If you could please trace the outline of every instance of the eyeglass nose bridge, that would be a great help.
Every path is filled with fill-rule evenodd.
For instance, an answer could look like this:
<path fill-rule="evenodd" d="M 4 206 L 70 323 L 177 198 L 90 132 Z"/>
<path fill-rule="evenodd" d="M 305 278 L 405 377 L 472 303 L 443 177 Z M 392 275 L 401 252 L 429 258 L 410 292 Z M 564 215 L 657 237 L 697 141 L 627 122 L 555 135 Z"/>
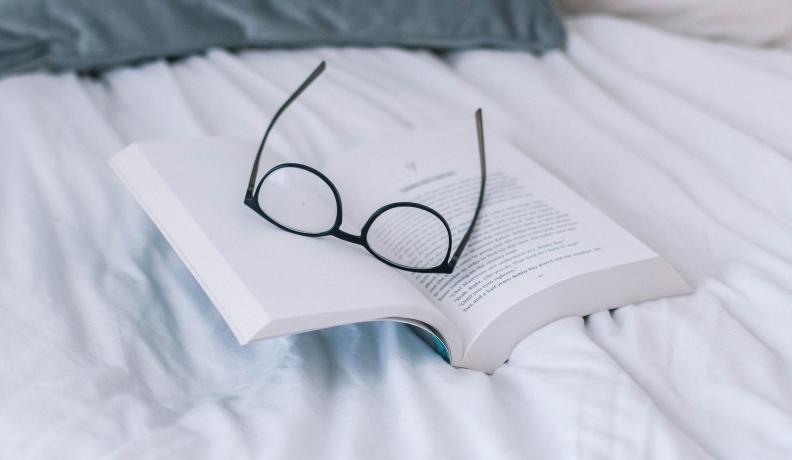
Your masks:
<path fill-rule="evenodd" d="M 338 228 L 333 231 L 329 234 L 331 235 L 348 242 L 365 246 L 362 237 L 345 232 L 339 228 Z"/>

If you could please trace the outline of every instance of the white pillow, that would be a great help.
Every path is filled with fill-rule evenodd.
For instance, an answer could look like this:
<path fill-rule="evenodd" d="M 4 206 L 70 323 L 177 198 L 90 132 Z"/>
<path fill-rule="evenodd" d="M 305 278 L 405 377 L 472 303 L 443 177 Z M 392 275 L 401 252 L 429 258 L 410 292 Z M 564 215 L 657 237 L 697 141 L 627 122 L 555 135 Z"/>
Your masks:
<path fill-rule="evenodd" d="M 561 10 L 569 14 L 599 13 L 626 17 L 678 33 L 707 38 L 757 46 L 780 46 L 792 49 L 792 0 L 556 0 Z"/>

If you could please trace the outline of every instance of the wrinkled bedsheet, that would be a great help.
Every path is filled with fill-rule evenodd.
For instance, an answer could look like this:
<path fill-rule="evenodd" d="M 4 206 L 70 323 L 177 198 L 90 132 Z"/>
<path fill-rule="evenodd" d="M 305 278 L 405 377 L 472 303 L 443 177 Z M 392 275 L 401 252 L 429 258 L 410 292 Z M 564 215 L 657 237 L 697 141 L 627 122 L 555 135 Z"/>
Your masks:
<path fill-rule="evenodd" d="M 97 77 L 27 75 L 0 80 L 0 458 L 338 458 L 568 459 L 705 458 L 792 458 L 792 53 L 742 48 L 681 38 L 617 19 L 586 17 L 570 21 L 569 53 L 552 53 L 540 59 L 521 52 L 478 50 L 446 55 L 394 49 L 323 49 L 231 52 L 216 50 L 178 62 L 158 62 L 115 70 Z M 107 166 L 106 159 L 129 142 L 168 137 L 224 136 L 256 140 L 279 104 L 322 58 L 329 70 L 284 118 L 273 136 L 273 148 L 319 166 L 335 153 L 398 128 L 428 126 L 468 116 L 481 105 L 488 124 L 661 254 L 695 286 L 696 293 L 555 322 L 523 340 L 509 362 L 492 376 L 451 368 L 402 325 L 384 322 L 346 326 L 240 346 L 182 263 Z"/>

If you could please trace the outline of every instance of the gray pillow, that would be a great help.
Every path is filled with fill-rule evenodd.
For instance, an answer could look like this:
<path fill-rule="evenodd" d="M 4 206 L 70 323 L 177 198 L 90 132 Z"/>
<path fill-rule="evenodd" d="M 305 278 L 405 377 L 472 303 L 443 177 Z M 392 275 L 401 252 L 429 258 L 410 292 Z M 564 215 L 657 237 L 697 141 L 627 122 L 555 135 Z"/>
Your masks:
<path fill-rule="evenodd" d="M 77 0 L 0 0 L 0 75 L 31 70 L 98 70 L 154 58 L 183 56 L 216 46 L 238 49 L 252 47 L 368 46 L 404 46 L 446 50 L 476 47 L 497 47 L 526 50 L 537 54 L 564 46 L 566 37 L 563 24 L 549 0 L 281 0 L 133 0 L 127 1 Z"/>

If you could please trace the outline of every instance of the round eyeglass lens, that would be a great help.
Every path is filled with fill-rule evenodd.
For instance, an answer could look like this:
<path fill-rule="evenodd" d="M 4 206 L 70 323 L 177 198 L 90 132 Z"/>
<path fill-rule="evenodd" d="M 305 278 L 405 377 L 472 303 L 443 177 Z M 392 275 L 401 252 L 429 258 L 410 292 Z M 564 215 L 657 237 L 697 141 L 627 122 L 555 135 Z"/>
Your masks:
<path fill-rule="evenodd" d="M 261 208 L 270 218 L 286 228 L 299 232 L 309 234 L 319 234 L 331 230 L 337 217 L 337 205 L 335 196 L 331 188 L 322 178 L 310 171 L 295 167 L 282 167 L 271 172 L 263 179 L 258 194 L 258 203 Z"/>
<path fill-rule="evenodd" d="M 423 209 L 410 206 L 399 206 L 390 209 L 381 214 L 373 221 L 368 230 L 367 239 L 370 249 L 379 256 L 399 266 L 416 269 L 426 269 L 435 268 L 443 263 L 448 253 L 451 242 L 449 233 L 443 222 L 435 215 Z"/>

